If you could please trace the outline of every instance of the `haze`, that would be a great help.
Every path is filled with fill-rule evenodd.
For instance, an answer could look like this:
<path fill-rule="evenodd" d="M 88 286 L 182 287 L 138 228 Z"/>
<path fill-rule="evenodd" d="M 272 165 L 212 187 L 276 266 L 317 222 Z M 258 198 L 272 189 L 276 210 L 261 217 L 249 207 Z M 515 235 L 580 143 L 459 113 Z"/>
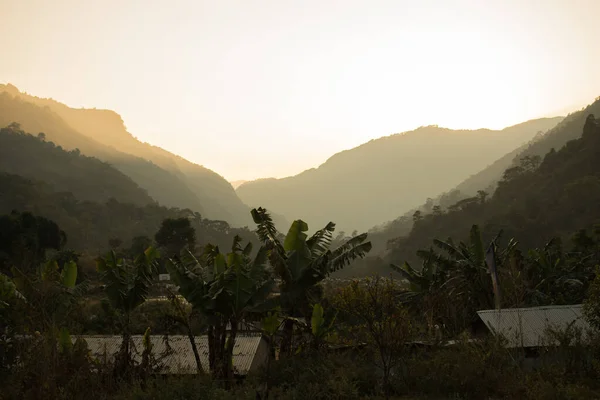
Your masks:
<path fill-rule="evenodd" d="M 35 96 L 52 97 L 73 107 L 94 107 L 118 110 L 131 133 L 142 140 L 155 144 L 214 170 L 230 180 L 288 176 L 323 163 L 330 155 L 381 136 L 431 124 L 454 128 L 500 128 L 537 117 L 564 114 L 592 101 L 600 91 L 600 58 L 595 41 L 600 35 L 600 2 L 594 0 L 548 1 L 195 1 L 2 1 L 0 7 L 1 82 L 10 82 Z"/>

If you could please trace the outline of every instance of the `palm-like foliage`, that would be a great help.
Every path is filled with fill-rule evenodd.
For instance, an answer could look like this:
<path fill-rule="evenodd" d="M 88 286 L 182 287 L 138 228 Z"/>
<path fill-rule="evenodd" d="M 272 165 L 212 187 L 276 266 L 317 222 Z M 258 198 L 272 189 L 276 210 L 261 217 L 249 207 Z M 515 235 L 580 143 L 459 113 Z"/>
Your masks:
<path fill-rule="evenodd" d="M 0 309 L 4 308 L 9 306 L 12 301 L 19 299 L 24 299 L 23 295 L 18 291 L 14 283 L 9 277 L 1 273 L 0 274 Z"/>
<path fill-rule="evenodd" d="M 26 274 L 20 269 L 13 266 L 12 270 L 14 283 L 20 297 L 25 300 L 35 317 L 31 319 L 31 328 L 49 333 L 52 337 L 56 335 L 59 327 L 68 323 L 71 313 L 78 302 L 88 289 L 88 285 L 86 281 L 77 284 L 77 266 L 75 262 L 71 261 L 64 264 L 60 273 L 57 261 L 48 261 L 40 266 L 34 274 Z"/>
<path fill-rule="evenodd" d="M 252 215 L 257 227 L 257 235 L 268 250 L 269 261 L 275 272 L 281 280 L 282 296 L 289 295 L 291 301 L 296 302 L 305 300 L 308 290 L 325 278 L 331 273 L 343 268 L 355 259 L 364 257 L 372 247 L 370 242 L 366 242 L 367 234 L 363 233 L 350 239 L 333 251 L 330 247 L 335 227 L 333 222 L 328 223 L 323 229 L 317 231 L 309 238 L 307 234 L 308 226 L 303 220 L 297 220 L 293 222 L 286 235 L 283 244 L 279 241 L 277 233 L 270 216 L 264 208 L 252 209 Z"/>
<path fill-rule="evenodd" d="M 418 272 L 406 263 L 401 268 L 392 264 L 392 268 L 402 275 L 409 283 L 409 291 L 402 294 L 401 300 L 424 307 L 430 324 L 438 320 L 438 316 L 433 316 L 433 310 L 438 310 L 438 314 L 443 314 L 443 303 L 452 302 L 462 304 L 460 315 L 452 316 L 453 321 L 452 325 L 458 328 L 474 318 L 476 310 L 493 308 L 495 303 L 489 267 L 486 261 L 486 250 L 489 246 L 484 246 L 480 231 L 477 225 L 473 225 L 470 232 L 468 243 L 461 242 L 456 244 L 450 239 L 443 241 L 435 239 L 433 244 L 445 253 L 438 253 L 432 249 L 425 251 L 419 251 L 418 255 L 423 259 L 423 268 Z M 514 240 L 509 241 L 507 247 L 501 250 L 497 248 L 496 243 L 499 235 L 491 241 L 490 246 L 494 246 L 495 262 L 497 267 L 501 267 L 513 252 L 517 244 Z M 441 323 L 451 322 L 441 319 Z"/>
<path fill-rule="evenodd" d="M 594 275 L 594 264 L 592 255 L 578 252 L 563 252 L 561 242 L 552 238 L 543 248 L 530 250 L 524 263 L 525 267 L 524 275 L 527 286 L 526 291 L 526 299 L 528 303 L 535 305 L 543 305 L 555 303 L 570 304 L 582 302 L 585 288 Z"/>
<path fill-rule="evenodd" d="M 157 272 L 157 262 L 159 255 L 156 249 L 149 247 L 131 263 L 129 260 L 117 257 L 116 253 L 112 250 L 106 257 L 97 259 L 97 268 L 105 285 L 105 293 L 111 305 L 118 313 L 123 334 L 123 338 L 120 352 L 116 362 L 115 369 L 115 374 L 124 374 L 128 372 L 131 366 L 130 347 L 130 317 L 133 310 L 145 302 L 154 278 Z"/>
<path fill-rule="evenodd" d="M 332 273 L 347 266 L 355 259 L 364 257 L 371 249 L 371 243 L 366 241 L 367 237 L 366 233 L 353 237 L 334 250 L 330 249 L 336 224 L 331 222 L 310 237 L 305 233 L 309 230 L 307 223 L 299 219 L 293 222 L 282 244 L 278 237 L 278 233 L 268 212 L 264 208 L 252 209 L 252 214 L 254 221 L 257 225 L 257 235 L 268 250 L 269 261 L 274 271 L 280 280 L 281 297 L 282 307 L 289 317 L 304 317 L 310 328 L 311 304 L 319 302 L 320 292 L 316 285 Z M 282 352 L 288 354 L 291 350 L 291 341 L 293 333 L 294 320 L 287 320 L 284 326 L 284 342 L 282 346 Z"/>
<path fill-rule="evenodd" d="M 235 236 L 230 254 L 224 254 L 216 247 L 208 245 L 201 256 L 197 258 L 189 252 L 185 252 L 179 260 L 170 260 L 167 266 L 172 278 L 179 287 L 179 292 L 208 320 L 209 352 L 209 365 L 216 377 L 228 379 L 232 377 L 231 357 L 239 323 L 247 319 L 262 315 L 266 311 L 272 309 L 278 299 L 271 296 L 274 286 L 274 282 L 267 267 L 267 249 L 261 246 L 254 258 L 251 257 L 252 245 L 248 244 L 242 249 L 240 237 Z M 231 328 L 227 336 L 227 325 Z"/>
<path fill-rule="evenodd" d="M 101 274 L 101 278 L 105 285 L 105 292 L 109 301 L 114 308 L 126 315 L 130 314 L 135 308 L 145 302 L 152 284 L 152 280 L 157 271 L 157 265 L 158 253 L 156 249 L 150 247 L 136 258 L 132 264 L 129 260 L 117 257 L 116 253 L 112 250 L 106 257 L 97 259 L 97 269 Z"/>
<path fill-rule="evenodd" d="M 399 273 L 408 283 L 408 288 L 398 293 L 399 300 L 423 316 L 429 331 L 431 333 L 434 326 L 434 322 L 438 322 L 444 302 L 447 302 L 446 293 L 441 289 L 448 278 L 450 266 L 446 259 L 435 253 L 432 248 L 427 251 L 418 251 L 417 254 L 422 260 L 422 265 L 420 271 L 414 269 L 411 265 L 406 262 L 401 266 L 391 265 L 392 269 Z"/>
<path fill-rule="evenodd" d="M 448 269 L 448 265 L 431 248 L 429 251 L 418 251 L 417 255 L 422 259 L 422 263 L 420 271 L 415 269 L 406 262 L 401 266 L 390 264 L 391 268 L 402 276 L 408 283 L 408 290 L 400 293 L 401 300 L 405 303 L 419 303 L 426 294 L 437 291 L 446 280 Z"/>

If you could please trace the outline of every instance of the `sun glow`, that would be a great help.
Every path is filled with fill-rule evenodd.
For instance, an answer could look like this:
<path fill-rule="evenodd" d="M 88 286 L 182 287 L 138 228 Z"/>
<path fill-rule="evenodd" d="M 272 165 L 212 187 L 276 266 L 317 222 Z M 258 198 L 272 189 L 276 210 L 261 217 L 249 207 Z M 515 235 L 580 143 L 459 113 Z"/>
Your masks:
<path fill-rule="evenodd" d="M 378 137 L 431 124 L 454 128 L 500 128 L 534 118 L 563 113 L 568 106 L 587 104 L 600 94 L 600 57 L 594 43 L 600 32 L 595 16 L 600 12 L 600 3 L 594 0 L 518 1 L 307 1 L 105 2 L 93 4 L 67 0 L 54 2 L 38 1 L 0 2 L 0 12 L 5 18 L 0 30 L 0 43 L 7 62 L 0 63 L 0 79 L 31 93 L 50 96 L 71 105 L 114 109 L 121 114 L 132 134 L 208 167 L 233 180 L 294 174 L 321 163 L 334 153 Z M 21 40 L 9 39 L 17 32 Z"/>

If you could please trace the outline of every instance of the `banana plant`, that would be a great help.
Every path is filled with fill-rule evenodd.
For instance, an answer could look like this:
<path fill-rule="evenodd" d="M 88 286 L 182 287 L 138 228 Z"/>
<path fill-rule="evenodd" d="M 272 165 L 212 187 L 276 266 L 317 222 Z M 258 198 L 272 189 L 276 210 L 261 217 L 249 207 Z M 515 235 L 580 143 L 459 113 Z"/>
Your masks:
<path fill-rule="evenodd" d="M 209 359 L 209 367 L 216 378 L 230 381 L 233 377 L 232 355 L 239 323 L 245 320 L 259 317 L 276 306 L 278 299 L 273 295 L 274 281 L 267 267 L 267 249 L 261 246 L 254 258 L 251 257 L 252 247 L 251 242 L 242 248 L 240 236 L 235 236 L 230 253 L 224 254 L 220 252 L 219 248 L 211 245 L 206 246 L 201 256 L 197 258 L 187 251 L 177 260 L 169 260 L 167 267 L 173 280 L 179 287 L 179 293 L 208 321 Z"/>
<path fill-rule="evenodd" d="M 333 326 L 337 317 L 337 313 L 330 321 L 326 321 L 324 314 L 324 309 L 320 303 L 313 304 L 313 310 L 311 320 L 311 327 L 313 339 L 313 348 L 318 349 L 326 338 L 333 330 Z"/>
<path fill-rule="evenodd" d="M 157 273 L 157 265 L 159 254 L 155 248 L 149 247 L 132 262 L 122 258 L 118 258 L 115 252 L 111 251 L 106 257 L 97 259 L 97 268 L 105 285 L 105 294 L 112 307 L 117 311 L 122 332 L 122 344 L 115 365 L 115 374 L 120 375 L 129 373 L 132 365 L 130 346 L 131 339 L 130 324 L 131 313 L 139 306 L 144 303 L 149 293 L 150 288 Z"/>
<path fill-rule="evenodd" d="M 31 321 L 36 330 L 47 332 L 56 337 L 59 335 L 59 326 L 63 326 L 68 322 L 70 314 L 73 310 L 75 305 L 88 289 L 88 285 L 86 281 L 77 284 L 77 264 L 73 261 L 66 262 L 60 272 L 58 262 L 51 260 L 41 265 L 34 274 L 26 274 L 16 267 L 12 267 L 13 281 L 20 296 L 27 301 L 28 305 L 37 316 Z"/>
<path fill-rule="evenodd" d="M 262 207 L 251 211 L 253 219 L 257 226 L 256 233 L 268 252 L 269 261 L 275 273 L 281 281 L 280 285 L 282 309 L 291 317 L 302 317 L 310 325 L 311 310 L 310 305 L 320 301 L 321 293 L 318 284 L 332 273 L 347 266 L 355 259 L 365 257 L 372 247 L 371 243 L 366 241 L 367 237 L 366 233 L 354 236 L 335 249 L 330 249 L 336 224 L 331 222 L 311 236 L 307 236 L 308 227 L 307 223 L 301 220 L 294 221 L 290 227 L 282 243 L 279 239 L 279 235 L 267 210 Z M 294 321 L 288 317 L 284 324 L 284 337 L 281 350 L 282 354 L 291 354 L 294 325 Z"/>
<path fill-rule="evenodd" d="M 489 247 L 494 246 L 494 262 L 499 267 L 505 264 L 516 250 L 517 242 L 511 239 L 503 249 L 499 249 L 496 244 L 500 234 L 494 238 L 489 246 L 485 246 L 478 225 L 472 225 L 469 235 L 469 241 L 456 244 L 450 238 L 445 241 L 435 239 L 432 244 L 444 252 L 438 252 L 433 249 L 417 251 L 417 255 L 422 259 L 422 267 L 419 272 L 406 263 L 402 266 L 391 265 L 408 283 L 408 290 L 400 294 L 400 300 L 422 311 L 431 329 L 441 316 L 439 310 L 451 300 L 462 302 L 461 313 L 453 323 L 459 324 L 454 328 L 460 328 L 465 320 L 470 320 L 475 314 L 476 310 L 494 308 L 495 304 L 495 297 L 489 267 L 486 260 L 486 251 Z"/>
<path fill-rule="evenodd" d="M 20 293 L 12 279 L 0 272 L 0 332 L 5 332 L 12 331 L 17 326 L 17 322 L 20 317 L 20 313 L 17 309 L 17 304 L 20 302 L 25 302 L 25 297 Z"/>
<path fill-rule="evenodd" d="M 268 345 L 268 355 L 265 370 L 266 382 L 260 398 L 268 398 L 268 394 L 270 389 L 271 383 L 270 374 L 272 361 L 275 357 L 274 348 L 274 339 L 281 325 L 281 309 L 278 305 L 274 310 L 268 311 L 261 321 L 261 328 L 264 336 L 266 336 Z"/>
<path fill-rule="evenodd" d="M 13 281 L 7 276 L 1 273 L 0 274 L 0 309 L 9 307 L 13 301 L 18 299 L 25 300 L 24 296 L 18 291 Z"/>

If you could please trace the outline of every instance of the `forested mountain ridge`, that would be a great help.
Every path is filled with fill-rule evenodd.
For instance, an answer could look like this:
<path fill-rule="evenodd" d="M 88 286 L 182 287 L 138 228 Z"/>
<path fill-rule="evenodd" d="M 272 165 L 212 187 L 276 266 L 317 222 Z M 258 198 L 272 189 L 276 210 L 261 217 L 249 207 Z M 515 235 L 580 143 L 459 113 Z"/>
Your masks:
<path fill-rule="evenodd" d="M 232 186 L 223 178 L 215 172 L 195 164 L 155 146 L 141 142 L 127 131 L 120 116 L 115 111 L 92 109 L 75 109 L 51 99 L 44 99 L 22 93 L 12 85 L 0 85 L 0 123 L 8 124 L 14 121 L 21 123 L 26 131 L 37 132 L 45 132 L 51 140 L 68 149 L 79 148 L 82 153 L 97 157 L 114 165 L 147 190 L 154 199 L 165 205 L 192 209 L 201 212 L 210 218 L 226 220 L 235 225 L 245 225 L 250 223 L 249 210 L 237 196 Z"/>
<path fill-rule="evenodd" d="M 27 101 L 19 96 L 15 96 L 7 92 L 2 92 L 0 87 L 0 127 L 4 127 L 13 122 L 19 123 L 26 132 L 34 133 L 43 132 L 47 141 L 51 141 L 68 150 L 78 149 L 81 153 L 97 158 L 110 164 L 133 180 L 136 184 L 145 189 L 153 199 L 164 205 L 173 207 L 190 208 L 200 212 L 204 211 L 201 202 L 197 197 L 178 177 L 147 160 L 121 152 L 116 149 L 102 144 L 76 131 L 57 114 L 47 106 L 41 106 Z"/>
<path fill-rule="evenodd" d="M 600 97 L 596 101 L 581 110 L 571 113 L 555 127 L 543 134 L 536 135 L 532 140 L 500 158 L 486 168 L 468 178 L 455 188 L 434 198 L 424 199 L 421 205 L 390 221 L 370 229 L 369 234 L 373 244 L 373 254 L 382 254 L 386 250 L 388 241 L 394 239 L 408 235 L 412 229 L 415 211 L 422 215 L 430 214 L 434 212 L 443 212 L 464 200 L 469 203 L 469 198 L 483 195 L 488 196 L 493 194 L 498 183 L 507 169 L 520 164 L 523 157 L 541 157 L 553 148 L 559 149 L 569 141 L 580 137 L 588 114 L 600 115 Z"/>
<path fill-rule="evenodd" d="M 236 190 L 241 199 L 250 206 L 261 205 L 278 212 L 290 220 L 302 216 L 312 226 L 325 225 L 327 217 L 338 222 L 341 229 L 350 230 L 365 230 L 375 225 L 388 221 L 419 205 L 428 197 L 433 197 L 456 186 L 466 177 L 482 169 L 493 161 L 531 139 L 540 131 L 545 131 L 555 126 L 562 117 L 533 120 L 498 131 L 482 129 L 457 131 L 434 126 L 422 127 L 412 131 L 376 139 L 355 148 L 335 154 L 319 167 L 305 171 L 295 176 L 279 179 L 263 179 L 242 184 Z"/>
<path fill-rule="evenodd" d="M 84 156 L 78 150 L 66 151 L 52 142 L 46 140 L 43 134 L 37 137 L 23 132 L 17 124 L 13 124 L 5 128 L 0 128 L 0 172 L 8 173 L 43 181 L 51 186 L 53 190 L 71 192 L 81 200 L 102 202 L 112 198 L 125 202 L 141 205 L 146 205 L 156 202 L 142 189 L 130 178 L 110 165 L 95 158 Z M 2 186 L 4 192 L 11 191 L 6 186 Z"/>
<path fill-rule="evenodd" d="M 15 210 L 21 212 L 26 211 L 42 215 L 56 222 L 67 235 L 67 248 L 89 255 L 98 254 L 109 250 L 109 241 L 114 238 L 126 248 L 132 246 L 136 238 L 152 238 L 159 228 L 163 220 L 170 218 L 188 218 L 196 231 L 196 238 L 199 246 L 211 243 L 225 247 L 230 245 L 233 236 L 237 234 L 249 241 L 256 241 L 254 233 L 244 228 L 233 228 L 223 221 L 215 221 L 203 218 L 192 210 L 169 208 L 153 203 L 138 205 L 112 199 L 107 200 L 99 198 L 94 201 L 81 200 L 68 191 L 57 191 L 53 186 L 37 180 L 3 172 L 0 172 L 0 184 L 4 188 L 0 197 L 0 215 L 8 214 Z"/>
<path fill-rule="evenodd" d="M 565 145 L 568 141 L 580 137 L 586 118 L 589 114 L 600 115 L 600 97 L 596 101 L 581 110 L 571 113 L 546 133 L 537 135 L 529 142 L 500 158 L 486 168 L 474 175 L 468 178 L 456 187 L 465 197 L 475 195 L 478 190 L 493 189 L 502 176 L 505 170 L 511 166 L 519 164 L 519 159 L 524 156 L 544 155 L 553 148 L 558 149 Z"/>
<path fill-rule="evenodd" d="M 407 259 L 413 262 L 416 249 L 427 248 L 433 237 L 443 240 L 450 237 L 463 239 L 470 225 L 475 223 L 482 227 L 482 232 L 488 239 L 502 230 L 504 238 L 517 237 L 524 248 L 540 246 L 555 236 L 567 240 L 581 228 L 591 228 L 600 223 L 600 131 L 600 122 L 590 114 L 585 119 L 584 125 L 579 133 L 575 132 L 580 125 L 575 119 L 559 128 L 564 132 L 569 131 L 571 137 L 582 136 L 578 139 L 569 141 L 557 151 L 553 147 L 541 160 L 534 155 L 523 155 L 520 164 L 506 170 L 495 192 L 489 199 L 485 197 L 475 197 L 462 200 L 449 210 L 438 210 L 429 214 L 415 216 L 414 225 L 409 235 L 395 240 L 386 258 L 386 262 L 400 263 Z"/>

